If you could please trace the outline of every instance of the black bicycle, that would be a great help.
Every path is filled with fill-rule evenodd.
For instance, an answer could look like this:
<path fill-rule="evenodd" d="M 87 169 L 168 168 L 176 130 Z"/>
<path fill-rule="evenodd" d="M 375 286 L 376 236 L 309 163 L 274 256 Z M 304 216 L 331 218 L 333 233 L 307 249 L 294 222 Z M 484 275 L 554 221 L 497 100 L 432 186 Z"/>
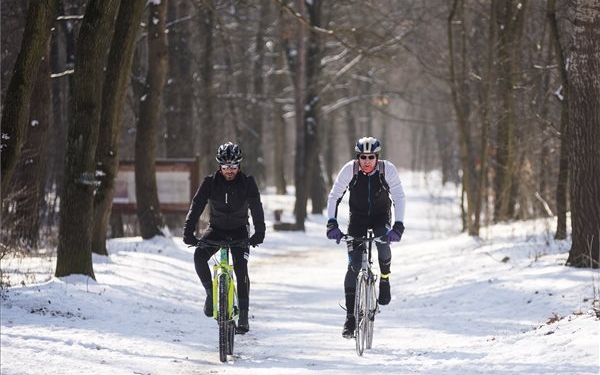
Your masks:
<path fill-rule="evenodd" d="M 348 242 L 358 242 L 356 249 L 362 251 L 362 257 L 361 268 L 358 273 L 356 283 L 354 314 L 356 321 L 355 331 L 354 335 L 356 343 L 356 352 L 361 357 L 365 348 L 369 349 L 372 347 L 375 315 L 379 313 L 379 307 L 377 298 L 376 283 L 378 276 L 372 268 L 371 250 L 373 241 L 383 243 L 387 243 L 385 236 L 379 237 L 375 237 L 370 229 L 366 237 L 354 237 L 346 234 L 342 237 Z"/>

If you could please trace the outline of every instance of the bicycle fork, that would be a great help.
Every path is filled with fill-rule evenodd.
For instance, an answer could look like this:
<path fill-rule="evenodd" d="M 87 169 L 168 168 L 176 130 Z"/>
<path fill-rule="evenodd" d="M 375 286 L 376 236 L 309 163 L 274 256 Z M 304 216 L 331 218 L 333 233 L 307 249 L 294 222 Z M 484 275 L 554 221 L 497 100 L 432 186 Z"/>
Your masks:
<path fill-rule="evenodd" d="M 227 315 L 226 320 L 234 320 L 239 314 L 233 274 L 233 270 L 220 264 L 214 264 L 213 299 L 213 316 L 215 319 L 219 319 L 218 310 L 220 294 L 218 288 L 220 283 L 224 281 L 227 285 Z"/>

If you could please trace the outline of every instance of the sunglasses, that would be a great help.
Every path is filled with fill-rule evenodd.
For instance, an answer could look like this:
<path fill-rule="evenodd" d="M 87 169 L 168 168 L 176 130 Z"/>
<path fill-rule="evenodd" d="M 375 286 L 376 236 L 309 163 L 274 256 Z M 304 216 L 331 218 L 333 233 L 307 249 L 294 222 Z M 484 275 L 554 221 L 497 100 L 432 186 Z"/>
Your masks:
<path fill-rule="evenodd" d="M 372 160 L 376 158 L 376 156 L 374 155 L 361 155 L 359 156 L 361 160 L 365 160 L 367 159 Z"/>
<path fill-rule="evenodd" d="M 221 165 L 221 170 L 235 170 L 239 169 L 239 164 L 232 164 L 228 165 Z"/>

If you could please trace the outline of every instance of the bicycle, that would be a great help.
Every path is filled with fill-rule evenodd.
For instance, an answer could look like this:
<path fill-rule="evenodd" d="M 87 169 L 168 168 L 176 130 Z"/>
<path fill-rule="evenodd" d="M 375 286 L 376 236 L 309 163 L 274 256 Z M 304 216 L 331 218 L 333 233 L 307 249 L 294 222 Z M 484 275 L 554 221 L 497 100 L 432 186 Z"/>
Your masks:
<path fill-rule="evenodd" d="M 236 323 L 239 313 L 235 276 L 233 266 L 230 262 L 229 255 L 229 251 L 231 247 L 242 246 L 248 246 L 248 239 L 234 240 L 222 240 L 218 241 L 205 239 L 199 241 L 198 246 L 204 245 L 212 247 L 217 247 L 219 250 L 214 254 L 215 263 L 213 267 L 213 317 L 217 320 L 219 331 L 219 354 L 221 362 L 227 362 L 227 356 L 233 354 L 234 342 L 234 338 L 236 331 Z"/>
<path fill-rule="evenodd" d="M 356 284 L 354 311 L 354 316 L 356 320 L 355 331 L 354 335 L 356 343 L 356 351 L 359 356 L 362 356 L 364 349 L 370 349 L 372 346 L 375 316 L 380 312 L 377 298 L 376 285 L 377 275 L 372 268 L 371 250 L 373 241 L 382 243 L 386 243 L 385 236 L 375 237 L 370 229 L 366 237 L 354 237 L 346 234 L 342 237 L 348 242 L 363 242 L 357 246 L 356 249 L 360 248 L 362 252 L 362 257 L 361 268 L 358 273 Z"/>

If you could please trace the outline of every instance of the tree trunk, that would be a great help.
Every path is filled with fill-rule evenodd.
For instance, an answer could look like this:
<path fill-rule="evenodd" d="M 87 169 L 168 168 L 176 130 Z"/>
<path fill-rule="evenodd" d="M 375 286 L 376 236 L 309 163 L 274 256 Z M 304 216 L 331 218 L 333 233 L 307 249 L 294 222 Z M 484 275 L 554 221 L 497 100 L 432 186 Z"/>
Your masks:
<path fill-rule="evenodd" d="M 514 175 L 516 158 L 515 143 L 516 93 L 514 89 L 517 75 L 517 69 L 520 59 L 520 40 L 524 17 L 524 5 L 521 9 L 514 1 L 497 1 L 495 8 L 497 22 L 498 48 L 498 59 L 500 110 L 498 121 L 496 154 L 494 218 L 495 222 L 512 218 L 514 212 L 515 188 L 517 182 Z"/>
<path fill-rule="evenodd" d="M 252 167 L 249 172 L 254 176 L 259 186 L 263 186 L 266 180 L 263 150 L 261 143 L 263 137 L 264 107 L 264 93 L 265 81 L 263 72 L 264 68 L 266 54 L 265 49 L 265 32 L 268 26 L 269 14 L 270 0 L 261 0 L 259 5 L 259 15 L 258 26 L 256 31 L 255 42 L 256 49 L 252 68 L 253 88 L 254 99 L 251 102 L 252 106 L 250 112 L 251 122 L 244 138 L 249 145 L 251 156 Z"/>
<path fill-rule="evenodd" d="M 15 167 L 18 161 L 21 150 L 23 130 L 28 119 L 31 94 L 36 80 L 30 77 L 37 77 L 38 68 L 47 49 L 47 44 L 57 13 L 57 0 L 40 0 L 30 2 L 28 10 L 27 19 L 22 39 L 22 45 L 5 96 L 5 100 L 2 107 L 3 111 L 1 124 L 2 134 L 0 141 L 1 172 L 0 195 L 5 196 Z"/>
<path fill-rule="evenodd" d="M 324 174 L 322 168 L 324 164 L 321 159 L 321 154 L 320 133 L 322 133 L 322 126 L 319 115 L 320 111 L 319 80 L 321 72 L 322 45 L 321 34 L 316 32 L 313 28 L 321 28 L 322 10 L 322 0 L 315 0 L 307 4 L 307 9 L 311 28 L 308 34 L 306 59 L 306 74 L 307 90 L 304 108 L 304 125 L 306 141 L 305 142 L 306 188 L 310 195 L 312 206 L 312 213 L 321 214 L 326 207 L 326 194 L 324 178 Z"/>
<path fill-rule="evenodd" d="M 274 156 L 273 169 L 275 185 L 277 194 L 284 195 L 287 193 L 287 183 L 285 177 L 285 160 L 289 156 L 285 154 L 287 149 L 286 144 L 286 121 L 285 123 L 283 104 L 280 100 L 275 100 L 273 104 L 274 108 L 273 120 L 274 120 L 275 133 Z M 274 92 L 279 93 L 283 92 L 286 86 L 287 76 L 280 74 L 274 78 Z M 278 53 L 276 59 L 277 71 L 283 71 L 285 63 L 285 57 L 283 53 Z"/>
<path fill-rule="evenodd" d="M 168 51 L 165 27 L 168 1 L 164 0 L 159 3 L 150 3 L 149 8 L 148 37 L 148 70 L 143 95 L 140 99 L 140 115 L 137 128 L 135 147 L 135 177 L 137 214 L 142 238 L 148 239 L 158 235 L 163 235 L 164 222 L 159 203 L 155 168 L 157 135 L 161 106 L 161 96 L 166 80 L 168 65 Z"/>
<path fill-rule="evenodd" d="M 15 209 L 11 219 L 15 226 L 13 237 L 19 247 L 24 247 L 30 250 L 37 249 L 40 230 L 40 220 L 41 204 L 44 200 L 44 187 L 46 172 L 45 158 L 51 118 L 51 102 L 49 52 L 50 39 L 46 45 L 46 53 L 40 65 L 34 90 L 31 97 L 30 116 L 29 124 L 26 128 L 25 140 L 20 159 L 19 166 L 15 172 L 13 182 L 13 192 L 15 196 Z"/>
<path fill-rule="evenodd" d="M 295 118 L 296 132 L 296 144 L 295 148 L 296 152 L 294 163 L 296 198 L 294 207 L 294 211 L 296 222 L 296 229 L 300 230 L 304 230 L 304 224 L 307 213 L 306 207 L 307 201 L 307 195 L 306 180 L 307 176 L 306 155 L 306 134 L 304 108 L 307 88 L 306 75 L 306 26 L 299 21 L 296 21 L 295 56 L 295 69 L 293 77 L 294 85 Z M 299 14 L 304 14 L 305 4 L 303 0 L 296 0 L 297 9 Z"/>
<path fill-rule="evenodd" d="M 466 82 L 465 59 L 466 61 L 466 48 L 465 31 L 461 30 L 461 35 L 456 41 L 454 36 L 453 25 L 457 18 L 461 29 L 464 27 L 462 3 L 456 0 L 453 5 L 452 9 L 447 22 L 449 52 L 450 88 L 459 131 L 460 162 L 462 171 L 462 178 L 463 198 L 462 202 L 463 216 L 463 230 L 465 230 L 471 235 L 475 235 L 477 232 L 474 227 L 475 192 L 473 180 L 474 180 L 471 159 L 472 150 L 471 152 L 470 125 L 469 121 L 470 113 L 470 107 L 468 101 L 468 88 Z M 460 53 L 455 51 L 455 44 L 462 47 Z"/>
<path fill-rule="evenodd" d="M 179 158 L 190 157 L 194 155 L 194 143 L 196 128 L 194 121 L 194 77 L 192 69 L 193 58 L 191 49 L 193 48 L 192 31 L 192 21 L 187 19 L 192 15 L 191 4 L 187 1 L 169 1 L 169 18 L 174 23 L 169 29 L 168 37 L 169 49 L 169 79 L 165 88 L 166 114 L 168 121 L 166 122 L 167 132 L 165 141 L 166 145 L 166 154 L 168 158 Z"/>
<path fill-rule="evenodd" d="M 200 153 L 200 175 L 206 175 L 211 170 L 214 163 L 214 156 L 218 145 L 214 144 L 213 130 L 215 125 L 215 120 L 213 96 L 214 74 L 213 65 L 215 64 L 214 57 L 214 38 L 213 31 L 215 20 L 215 15 L 212 8 L 203 8 L 200 14 L 201 25 L 200 32 L 203 37 L 204 53 L 204 57 L 200 63 L 200 77 L 201 83 L 200 98 L 201 102 L 200 119 L 200 125 L 197 134 L 198 134 L 197 147 Z M 207 6 L 211 6 L 211 0 Z"/>
<path fill-rule="evenodd" d="M 549 0 L 547 6 L 547 15 L 549 19 L 551 37 L 550 38 L 557 57 L 562 88 L 562 97 L 557 98 L 561 104 L 560 133 L 560 146 L 559 169 L 556 187 L 556 204 L 557 226 L 555 235 L 555 239 L 565 239 L 567 236 L 567 221 L 568 179 L 569 175 L 568 170 L 569 166 L 568 157 L 568 139 L 566 135 L 569 119 L 568 106 L 568 102 L 565 98 L 569 97 L 568 90 L 567 75 L 564 52 L 560 44 L 555 0 Z"/>
<path fill-rule="evenodd" d="M 109 225 L 116 178 L 119 165 L 119 144 L 123 111 L 130 79 L 130 75 L 136 39 L 140 29 L 140 24 L 145 6 L 146 0 L 122 0 L 115 26 L 115 31 L 109 54 L 103 91 L 101 119 L 98 145 L 96 155 L 96 169 L 101 172 L 99 178 L 100 183 L 94 197 L 94 225 L 92 239 L 92 252 L 103 255 L 108 255 L 106 244 L 107 229 Z"/>
<path fill-rule="evenodd" d="M 73 93 L 73 113 L 68 129 L 64 179 L 64 192 L 60 204 L 60 217 L 59 240 L 57 250 L 57 262 L 55 276 L 59 277 L 75 274 L 82 274 L 95 278 L 93 270 L 91 244 L 93 208 L 93 196 L 96 184 L 95 175 L 95 155 L 97 146 L 102 98 L 102 91 L 107 54 L 110 44 L 115 17 L 119 4 L 119 0 L 91 0 L 87 6 L 77 42 L 76 65 Z"/>
<path fill-rule="evenodd" d="M 569 108 L 569 121 L 568 130 L 571 179 L 570 190 L 571 198 L 572 242 L 567 264 L 577 267 L 600 267 L 600 133 L 600 3 L 596 0 L 583 0 L 576 3 L 569 3 L 574 18 L 573 23 L 572 49 L 569 57 L 570 63 L 567 70 L 567 76 L 569 88 L 568 104 Z"/>

